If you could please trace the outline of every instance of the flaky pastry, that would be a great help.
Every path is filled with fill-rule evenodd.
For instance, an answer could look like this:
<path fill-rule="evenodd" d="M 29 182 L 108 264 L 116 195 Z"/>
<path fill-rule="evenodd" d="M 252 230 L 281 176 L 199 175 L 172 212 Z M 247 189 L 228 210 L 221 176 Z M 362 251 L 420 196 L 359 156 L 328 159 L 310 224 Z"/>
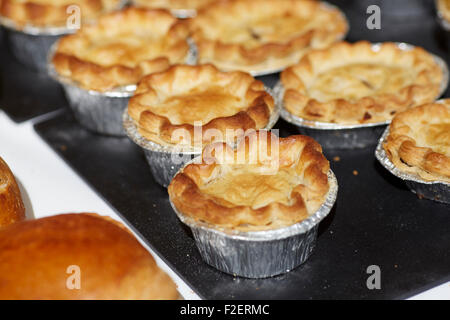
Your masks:
<path fill-rule="evenodd" d="M 162 9 L 150 9 L 130 7 L 101 17 L 96 24 L 82 27 L 76 34 L 63 37 L 59 42 L 52 60 L 55 69 L 61 75 L 76 81 L 85 89 L 104 91 L 120 86 L 135 84 L 144 76 L 151 73 L 165 70 L 172 64 L 185 62 L 189 49 L 187 41 L 188 31 L 182 24 L 176 24 L 177 19 L 172 16 L 169 12 Z"/>
<path fill-rule="evenodd" d="M 319 1 L 275 0 L 237 0 L 235 1 L 220 1 L 206 6 L 199 10 L 197 16 L 189 22 L 193 37 L 198 47 L 198 57 L 200 63 L 212 63 L 224 70 L 240 70 L 250 72 L 260 72 L 270 70 L 278 70 L 298 61 L 303 54 L 312 48 L 324 48 L 341 38 L 346 34 L 348 27 L 345 19 L 339 10 L 326 6 Z"/>
<path fill-rule="evenodd" d="M 0 156 L 0 228 L 20 221 L 25 219 L 25 207 L 22 199 L 20 190 L 14 175 L 4 160 Z"/>
<path fill-rule="evenodd" d="M 450 182 L 450 98 L 438 103 L 427 104 L 402 112 L 395 116 L 390 126 L 389 134 L 383 146 L 389 158 L 396 167 L 405 172 L 417 175 L 424 180 L 431 181 L 441 181 Z"/>
<path fill-rule="evenodd" d="M 313 51 L 304 56 L 299 63 L 286 69 L 281 75 L 281 80 L 286 92 L 283 98 L 284 108 L 292 114 L 305 119 L 331 123 L 346 124 L 372 123 L 389 121 L 396 113 L 421 104 L 434 101 L 439 95 L 443 79 L 443 73 L 441 68 L 435 61 L 433 56 L 421 48 L 416 47 L 410 50 L 402 50 L 394 43 L 384 43 L 376 47 L 368 42 L 363 41 L 353 44 L 343 42 L 335 44 L 327 49 Z"/>
<path fill-rule="evenodd" d="M 140 134 L 146 138 L 161 145 L 178 144 L 193 146 L 198 143 L 206 143 L 227 137 L 234 139 L 238 136 L 240 130 L 265 128 L 274 109 L 274 101 L 271 95 L 266 91 L 262 82 L 254 79 L 251 75 L 243 72 L 222 72 L 212 65 L 199 65 L 195 66 L 181 65 L 176 65 L 161 73 L 151 74 L 141 80 L 134 96 L 129 100 L 128 113 L 138 126 Z"/>
<path fill-rule="evenodd" d="M 450 23 L 450 0 L 437 0 L 436 2 L 439 15 L 448 22 Z"/>
<path fill-rule="evenodd" d="M 329 186 L 328 179 L 329 163 L 322 153 L 321 146 L 310 137 L 298 135 L 285 138 L 279 138 L 267 131 L 254 131 L 243 138 L 235 150 L 225 143 L 215 143 L 207 146 L 202 152 L 202 163 L 193 163 L 188 165 L 174 177 L 168 188 L 170 199 L 179 212 L 198 221 L 205 222 L 214 226 L 241 231 L 253 231 L 275 229 L 298 223 L 317 211 L 324 202 Z"/>
<path fill-rule="evenodd" d="M 81 21 L 89 21 L 95 19 L 101 14 L 119 8 L 121 4 L 121 0 L 0 0 L 0 15 L 10 19 L 19 25 L 30 25 L 42 27 L 63 27 L 67 25 L 68 18 L 78 11 L 70 9 L 75 7 L 79 10 Z"/>

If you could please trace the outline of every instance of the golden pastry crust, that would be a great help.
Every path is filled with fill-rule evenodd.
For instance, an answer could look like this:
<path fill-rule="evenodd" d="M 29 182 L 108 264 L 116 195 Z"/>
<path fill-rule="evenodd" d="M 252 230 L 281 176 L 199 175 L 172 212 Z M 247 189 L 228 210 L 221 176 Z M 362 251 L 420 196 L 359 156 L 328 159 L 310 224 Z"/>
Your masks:
<path fill-rule="evenodd" d="M 20 300 L 25 299 L 77 300 L 132 299 L 177 299 L 179 295 L 174 282 L 159 268 L 151 255 L 132 234 L 117 222 L 112 222 L 99 216 L 88 214 L 64 214 L 22 222 L 0 229 L 0 299 Z M 67 284 L 73 284 L 69 279 L 75 275 L 74 271 L 68 270 L 68 266 L 78 266 L 80 270 L 80 289 L 68 289 Z"/>
<path fill-rule="evenodd" d="M 171 65 L 177 63 L 183 63 L 186 59 L 189 49 L 187 41 L 188 31 L 184 26 L 176 23 L 177 19 L 172 16 L 169 12 L 161 9 L 129 8 L 102 16 L 95 25 L 85 26 L 75 34 L 63 37 L 59 42 L 52 62 L 57 72 L 61 75 L 78 82 L 83 88 L 91 90 L 104 91 L 120 86 L 135 84 L 145 75 L 165 70 Z"/>
<path fill-rule="evenodd" d="M 198 9 L 208 4 L 220 0 L 132 0 L 133 4 L 144 7 L 153 8 L 163 8 L 172 10 L 189 9 Z"/>
<path fill-rule="evenodd" d="M 212 63 L 223 70 L 239 70 L 249 72 L 259 72 L 280 69 L 297 62 L 303 54 L 312 48 L 324 48 L 341 38 L 348 31 L 348 25 L 339 10 L 325 7 L 320 1 L 274 0 L 233 0 L 213 3 L 199 10 L 197 16 L 189 22 L 193 37 L 198 47 L 198 57 L 200 63 Z"/>
<path fill-rule="evenodd" d="M 270 230 L 288 226 L 300 222 L 318 210 L 324 201 L 329 189 L 328 177 L 329 163 L 322 153 L 321 146 L 310 137 L 298 135 L 285 138 L 278 138 L 266 131 L 256 131 L 246 135 L 234 150 L 224 143 L 217 143 L 207 146 L 202 153 L 202 163 L 190 164 L 174 177 L 168 188 L 170 199 L 180 213 L 193 219 L 224 228 L 242 231 Z M 262 150 L 268 150 L 267 154 Z"/>
<path fill-rule="evenodd" d="M 2 0 L 0 3 L 0 15 L 12 20 L 20 26 L 29 25 L 44 27 L 65 27 L 70 14 L 67 12 L 69 7 L 75 5 L 79 7 L 82 13 L 81 17 L 83 21 L 89 21 L 97 18 L 100 14 L 114 10 L 120 7 L 122 0 L 25 0 Z"/>
<path fill-rule="evenodd" d="M 313 51 L 304 56 L 299 63 L 286 69 L 281 75 L 281 80 L 286 92 L 283 98 L 284 108 L 292 114 L 304 119 L 331 123 L 346 124 L 374 123 L 387 121 L 391 119 L 396 113 L 421 104 L 434 101 L 439 95 L 443 79 L 443 72 L 430 53 L 419 47 L 406 51 L 402 50 L 394 43 L 384 43 L 380 45 L 378 50 L 374 50 L 372 44 L 364 41 L 352 44 L 345 42 L 335 44 L 328 49 Z"/>
<path fill-rule="evenodd" d="M 147 139 L 162 145 L 170 144 L 192 146 L 211 142 L 224 137 L 235 139 L 241 130 L 265 128 L 274 109 L 274 100 L 270 94 L 266 92 L 262 82 L 243 72 L 222 72 L 212 65 L 200 65 L 196 66 L 176 65 L 161 73 L 152 74 L 142 79 L 134 95 L 129 101 L 128 113 L 138 126 L 140 134 Z"/>
<path fill-rule="evenodd" d="M 14 223 L 25 219 L 25 208 L 21 196 L 20 190 L 15 179 L 13 174 L 4 160 L 0 156 L 0 228 Z"/>
<path fill-rule="evenodd" d="M 390 126 L 389 134 L 383 146 L 389 158 L 396 167 L 405 172 L 420 176 L 423 180 L 432 181 L 441 181 L 450 182 L 450 99 L 446 99 L 441 103 L 435 103 L 423 105 L 398 114 L 394 118 Z"/>
<path fill-rule="evenodd" d="M 438 12 L 440 14 L 443 19 L 450 23 L 450 1 L 448 0 L 436 0 Z"/>

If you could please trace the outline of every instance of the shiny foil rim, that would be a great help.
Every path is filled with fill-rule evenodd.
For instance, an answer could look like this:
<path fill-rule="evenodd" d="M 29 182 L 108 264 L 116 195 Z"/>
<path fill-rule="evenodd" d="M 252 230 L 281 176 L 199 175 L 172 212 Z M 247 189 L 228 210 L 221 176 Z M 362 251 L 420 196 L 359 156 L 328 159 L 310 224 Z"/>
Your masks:
<path fill-rule="evenodd" d="M 47 58 L 47 68 L 49 76 L 53 79 L 65 85 L 77 87 L 84 90 L 90 94 L 93 95 L 103 96 L 113 98 L 120 98 L 131 97 L 134 93 L 137 88 L 137 84 L 133 84 L 117 87 L 107 91 L 103 92 L 92 90 L 86 89 L 80 86 L 79 83 L 68 77 L 65 77 L 59 74 L 54 67 L 52 61 L 59 43 L 58 39 L 51 47 L 48 53 Z M 189 48 L 186 58 L 185 64 L 190 65 L 196 65 L 196 49 L 194 45 L 192 40 L 188 37 L 187 41 Z"/>
<path fill-rule="evenodd" d="M 138 131 L 138 127 L 128 113 L 128 108 L 126 108 L 123 115 L 123 122 L 124 130 L 126 134 L 131 140 L 142 148 L 147 150 L 160 152 L 171 153 L 200 154 L 203 148 L 197 148 L 190 146 L 181 146 L 177 145 L 171 146 L 163 146 L 155 142 L 149 140 L 142 136 Z M 279 100 L 275 96 L 272 89 L 265 87 L 265 89 L 274 99 L 274 109 L 270 117 L 267 125 L 261 130 L 270 130 L 275 125 L 278 120 L 280 116 L 280 107 Z"/>
<path fill-rule="evenodd" d="M 169 196 L 170 204 L 178 217 L 182 222 L 191 228 L 199 229 L 204 231 L 213 232 L 221 236 L 236 240 L 251 241 L 271 241 L 280 240 L 308 232 L 310 230 L 320 223 L 330 212 L 336 202 L 338 190 L 338 183 L 335 175 L 330 168 L 328 174 L 329 190 L 321 207 L 314 213 L 304 220 L 290 226 L 270 230 L 254 231 L 249 231 L 247 232 L 224 228 L 204 222 L 198 221 L 190 217 L 186 216 L 176 208 Z M 187 166 L 196 160 L 196 158 L 184 165 Z M 185 168 L 184 166 L 175 176 L 182 172 Z"/>
<path fill-rule="evenodd" d="M 348 29 L 336 38 L 336 42 L 340 41 L 346 38 L 347 35 L 350 29 L 350 24 L 348 19 L 342 10 L 337 6 L 324 1 L 322 1 L 321 4 L 324 8 L 332 10 L 337 10 L 341 16 L 343 20 L 345 20 Z M 276 68 L 275 69 L 257 70 L 243 71 L 250 74 L 254 77 L 266 76 L 267 75 L 279 73 L 285 69 L 288 65 L 285 66 Z M 238 68 L 232 68 L 234 69 L 226 70 L 227 71 L 235 71 L 240 69 Z"/>
<path fill-rule="evenodd" d="M 441 184 L 445 186 L 450 187 L 450 183 L 443 181 L 438 180 L 434 181 L 428 181 L 423 179 L 419 176 L 415 174 L 405 172 L 395 166 L 391 161 L 384 150 L 383 146 L 389 134 L 390 127 L 388 126 L 379 140 L 375 153 L 375 156 L 382 166 L 387 169 L 390 173 L 399 178 L 403 180 L 411 181 L 419 183 L 428 185 Z"/>
<path fill-rule="evenodd" d="M 391 121 L 390 119 L 382 122 L 359 124 L 341 124 L 310 120 L 304 119 L 294 115 L 284 108 L 283 102 L 284 92 L 284 88 L 280 80 L 274 87 L 274 91 L 281 105 L 280 116 L 286 121 L 300 127 L 321 130 L 341 130 L 350 129 L 369 128 L 371 127 L 388 125 Z M 440 57 L 434 54 L 430 53 L 433 57 L 435 61 L 441 69 L 443 73 L 443 77 L 439 93 L 436 99 L 440 97 L 446 90 L 448 86 L 450 77 L 447 63 Z M 409 51 L 417 46 L 402 42 L 396 42 L 398 48 L 405 51 Z M 383 43 L 375 43 L 371 45 L 374 51 L 378 50 Z"/>

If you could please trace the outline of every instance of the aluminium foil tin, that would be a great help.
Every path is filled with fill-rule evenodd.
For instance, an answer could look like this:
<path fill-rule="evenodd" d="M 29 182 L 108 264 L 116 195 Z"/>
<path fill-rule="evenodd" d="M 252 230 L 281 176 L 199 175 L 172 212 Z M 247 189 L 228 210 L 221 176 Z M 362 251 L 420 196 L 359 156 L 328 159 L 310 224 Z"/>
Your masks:
<path fill-rule="evenodd" d="M 403 180 L 407 186 L 412 192 L 417 194 L 420 198 L 424 198 L 439 202 L 450 204 L 450 183 L 443 181 L 426 181 L 417 175 L 405 172 L 398 168 L 391 162 L 384 149 L 383 146 L 389 134 L 389 126 L 379 140 L 375 153 L 375 157 L 381 164 L 384 167 L 393 175 Z"/>
<path fill-rule="evenodd" d="M 345 125 L 341 124 L 323 122 L 304 119 L 292 114 L 282 106 L 280 113 L 281 117 L 286 121 L 296 126 L 301 134 L 304 134 L 312 137 L 326 149 L 354 149 L 363 148 L 376 145 L 379 139 L 386 127 L 392 120 L 375 123 Z M 441 68 L 443 72 L 443 80 L 440 88 L 439 97 L 443 94 L 447 88 L 449 80 L 449 70 L 445 61 L 434 54 L 435 61 Z M 275 87 L 273 91 L 282 105 L 284 93 L 284 89 L 280 80 Z M 399 48 L 406 51 L 415 48 L 412 45 L 404 43 L 396 43 Z M 377 51 L 381 44 L 373 44 L 373 50 Z"/>
<path fill-rule="evenodd" d="M 303 221 L 287 227 L 271 230 L 245 232 L 220 228 L 204 222 L 198 221 L 179 212 L 172 202 L 170 201 L 172 207 L 179 219 L 191 229 L 198 249 L 203 260 L 214 268 L 231 275 L 249 278 L 265 278 L 289 272 L 305 262 L 313 252 L 316 242 L 319 223 L 329 214 L 337 198 L 338 184 L 334 174 L 330 169 L 328 176 L 330 187 L 323 204 L 316 212 Z"/>
<path fill-rule="evenodd" d="M 201 148 L 182 148 L 175 146 L 163 146 L 147 139 L 140 135 L 137 127 L 133 120 L 128 113 L 128 108 L 123 113 L 123 127 L 126 134 L 130 139 L 143 149 L 147 161 L 154 178 L 158 184 L 164 187 L 168 187 L 172 179 L 179 170 L 187 163 L 202 153 Z M 270 130 L 279 119 L 279 106 L 278 102 L 275 98 L 275 108 L 271 115 L 268 123 L 264 129 Z M 266 89 L 271 94 L 271 90 L 266 88 Z"/>

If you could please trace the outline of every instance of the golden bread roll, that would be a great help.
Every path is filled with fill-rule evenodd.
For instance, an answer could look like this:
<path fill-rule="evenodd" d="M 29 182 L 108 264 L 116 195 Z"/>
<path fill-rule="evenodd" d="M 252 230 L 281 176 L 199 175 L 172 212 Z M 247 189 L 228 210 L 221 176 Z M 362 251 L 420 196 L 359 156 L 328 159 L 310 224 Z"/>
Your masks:
<path fill-rule="evenodd" d="M 21 196 L 19 188 L 13 174 L 8 166 L 0 156 L 0 228 L 2 227 L 25 219 L 25 208 Z"/>
<path fill-rule="evenodd" d="M 15 224 L 0 230 L 0 299 L 145 299 L 179 299 L 176 286 L 169 276 L 159 269 L 150 253 L 141 245 L 133 235 L 122 227 L 100 216 L 89 214 L 63 214 Z"/>

